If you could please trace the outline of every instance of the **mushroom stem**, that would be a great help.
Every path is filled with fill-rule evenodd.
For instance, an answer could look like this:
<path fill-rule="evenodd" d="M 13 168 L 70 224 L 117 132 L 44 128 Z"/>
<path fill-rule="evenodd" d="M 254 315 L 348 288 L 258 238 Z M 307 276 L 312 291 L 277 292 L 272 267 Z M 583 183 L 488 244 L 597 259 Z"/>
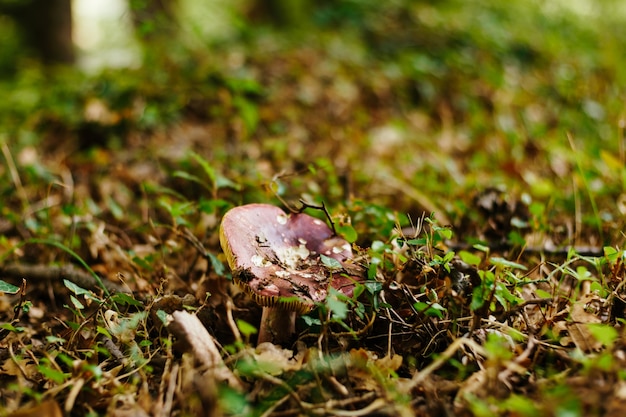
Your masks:
<path fill-rule="evenodd" d="M 275 344 L 282 345 L 288 342 L 295 332 L 295 328 L 296 312 L 286 310 L 280 307 L 263 307 L 258 339 L 258 344 L 265 342 L 270 342 Z"/>

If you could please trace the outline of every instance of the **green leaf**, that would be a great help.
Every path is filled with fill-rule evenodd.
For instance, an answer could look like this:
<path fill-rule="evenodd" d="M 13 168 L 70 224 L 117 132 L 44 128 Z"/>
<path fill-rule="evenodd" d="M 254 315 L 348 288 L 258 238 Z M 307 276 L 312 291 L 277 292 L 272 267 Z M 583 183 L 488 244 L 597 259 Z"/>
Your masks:
<path fill-rule="evenodd" d="M 2 280 L 0 280 L 0 293 L 12 294 L 16 294 L 20 291 L 20 287 L 15 286 Z"/>
<path fill-rule="evenodd" d="M 508 234 L 508 238 L 511 244 L 514 245 L 522 247 L 526 245 L 526 241 L 521 234 L 517 231 L 512 231 Z"/>
<path fill-rule="evenodd" d="M 612 346 L 615 341 L 619 337 L 619 333 L 615 327 L 602 323 L 586 323 L 587 327 L 593 336 L 597 341 L 601 343 L 605 346 Z"/>
<path fill-rule="evenodd" d="M 208 190 L 211 191 L 211 187 L 204 181 L 198 177 L 184 171 L 176 171 L 171 175 L 174 177 L 181 178 L 198 184 L 202 186 Z"/>
<path fill-rule="evenodd" d="M 346 319 L 349 308 L 346 301 L 343 300 L 338 297 L 339 292 L 332 287 L 326 300 L 326 305 L 332 314 L 332 318 L 337 320 L 341 320 Z"/>
<path fill-rule="evenodd" d="M 108 338 L 112 338 L 112 336 L 108 330 L 104 327 L 100 326 L 97 326 L 97 333 L 101 334 Z"/>
<path fill-rule="evenodd" d="M 542 203 L 536 202 L 534 202 L 530 204 L 529 208 L 529 212 L 535 217 L 540 217 L 544 214 L 545 210 L 545 205 Z"/>
<path fill-rule="evenodd" d="M 301 318 L 306 325 L 307 327 L 316 326 L 321 326 L 321 321 L 320 319 L 315 317 L 311 317 L 310 315 L 303 315 L 305 316 L 301 316 Z"/>
<path fill-rule="evenodd" d="M 26 329 L 23 327 L 19 326 L 17 327 L 10 323 L 2 323 L 4 324 L 0 324 L 0 328 L 13 332 L 19 333 L 24 331 Z"/>
<path fill-rule="evenodd" d="M 159 309 L 156 313 L 157 316 L 165 326 L 166 325 L 168 324 L 168 313 L 163 310 Z"/>
<path fill-rule="evenodd" d="M 75 297 L 76 296 L 70 295 L 70 299 L 72 303 L 76 309 L 80 310 L 84 309 L 84 305 Z"/>
<path fill-rule="evenodd" d="M 521 417 L 531 417 L 535 416 L 540 415 L 540 411 L 533 401 L 532 399 L 523 396 L 518 394 L 512 394 L 509 398 L 505 399 L 502 404 L 502 410 L 507 410 L 511 413 L 508 415 L 518 415 Z"/>
<path fill-rule="evenodd" d="M 338 233 L 343 236 L 344 239 L 350 243 L 354 243 L 357 239 L 358 238 L 358 234 L 352 225 L 348 224 L 344 224 L 346 225 L 341 225 L 336 227 Z"/>
<path fill-rule="evenodd" d="M 539 298 L 550 298 L 552 297 L 551 293 L 548 292 L 544 290 L 540 289 L 536 288 L 538 289 L 535 289 L 535 292 Z"/>
<path fill-rule="evenodd" d="M 92 378 L 93 378 L 97 381 L 101 379 L 103 375 L 103 373 L 102 369 L 99 365 L 87 363 L 84 363 L 81 368 L 86 374 L 90 374 Z"/>
<path fill-rule="evenodd" d="M 480 244 L 475 244 L 474 243 L 473 248 L 482 252 L 487 253 L 491 250 L 490 249 L 488 246 Z"/>
<path fill-rule="evenodd" d="M 580 280 L 591 280 L 594 278 L 593 277 L 591 273 L 586 267 L 582 266 L 578 266 L 576 269 L 576 273 L 575 276 Z"/>
<path fill-rule="evenodd" d="M 259 119 L 259 114 L 257 106 L 246 99 L 242 97 L 236 97 L 233 99 L 233 103 L 240 113 L 240 115 L 247 129 L 248 134 L 250 135 L 254 133 L 258 125 Z"/>
<path fill-rule="evenodd" d="M 216 184 L 217 189 L 226 188 L 230 188 L 237 191 L 241 189 L 241 186 L 228 178 L 225 177 L 219 174 L 217 176 L 215 186 Z"/>
<path fill-rule="evenodd" d="M 523 299 L 515 296 L 507 287 L 503 282 L 496 282 L 496 288 L 494 296 L 502 306 L 506 308 L 509 304 L 513 306 L 523 303 Z"/>
<path fill-rule="evenodd" d="M 438 303 L 434 303 L 416 302 L 413 306 L 417 311 L 426 315 L 430 317 L 437 317 L 441 319 L 443 318 L 443 312 L 447 310 Z"/>
<path fill-rule="evenodd" d="M 106 199 L 106 204 L 109 210 L 115 219 L 118 220 L 122 219 L 124 217 L 125 213 L 124 209 L 111 197 L 109 195 Z"/>
<path fill-rule="evenodd" d="M 140 342 L 139 341 L 139 346 L 142 347 L 149 347 L 153 345 L 153 342 L 151 340 L 145 339 Z"/>
<path fill-rule="evenodd" d="M 74 283 L 66 279 L 63 280 L 65 286 L 77 296 L 81 296 L 82 295 L 86 298 L 90 299 L 94 301 L 100 302 L 101 300 L 99 299 L 90 291 L 81 287 Z"/>
<path fill-rule="evenodd" d="M 516 269 L 527 270 L 527 267 L 523 265 L 506 259 L 501 257 L 491 257 L 490 260 L 490 264 L 493 265 L 502 267 L 506 267 Z"/>
<path fill-rule="evenodd" d="M 219 400 L 220 408 L 226 415 L 244 415 L 248 411 L 249 405 L 249 400 L 245 393 L 241 393 L 225 384 L 221 384 L 217 386 L 220 393 L 216 396 Z"/>
<path fill-rule="evenodd" d="M 207 251 L 206 255 L 209 259 L 211 263 L 211 265 L 215 273 L 219 276 L 225 276 L 226 270 L 225 266 L 224 265 L 218 258 L 218 257 L 213 254 Z"/>
<path fill-rule="evenodd" d="M 480 285 L 474 288 L 472 296 L 472 300 L 470 306 L 471 311 L 475 311 L 482 307 L 485 301 L 485 286 Z"/>
<path fill-rule="evenodd" d="M 605 246 L 603 249 L 604 253 L 604 256 L 612 263 L 616 262 L 620 256 L 623 256 L 623 252 L 619 251 L 615 248 L 609 246 Z"/>
<path fill-rule="evenodd" d="M 256 327 L 245 321 L 237 318 L 236 323 L 239 330 L 245 338 L 249 338 L 252 335 L 257 333 L 257 331 Z"/>
<path fill-rule="evenodd" d="M 370 280 L 368 280 L 363 284 L 366 289 L 370 294 L 374 295 L 379 293 L 382 291 L 383 285 L 381 282 Z"/>
<path fill-rule="evenodd" d="M 130 294 L 122 293 L 115 293 L 111 298 L 111 300 L 117 304 L 124 305 L 129 305 L 137 307 L 142 307 L 143 305 L 142 303 L 134 299 Z"/>
<path fill-rule="evenodd" d="M 37 368 L 40 373 L 46 378 L 53 381 L 57 384 L 63 384 L 70 375 L 69 373 L 65 373 L 56 369 L 54 369 L 45 364 L 40 364 Z"/>
<path fill-rule="evenodd" d="M 322 262 L 322 264 L 331 270 L 336 270 L 341 269 L 343 268 L 340 262 L 337 260 L 333 258 L 327 256 L 323 254 L 320 254 L 320 258 Z"/>
<path fill-rule="evenodd" d="M 451 229 L 449 228 L 437 227 L 439 228 L 435 228 L 436 232 L 444 239 L 446 239 L 448 240 L 452 238 L 453 233 Z"/>
<path fill-rule="evenodd" d="M 53 344 L 55 343 L 62 344 L 66 343 L 66 340 L 63 338 L 56 336 L 52 335 L 48 335 L 47 337 L 46 335 L 46 341 L 49 343 Z"/>
<path fill-rule="evenodd" d="M 482 260 L 481 260 L 480 256 L 474 254 L 470 252 L 461 250 L 459 253 L 459 255 L 462 261 L 470 265 L 477 266 L 479 266 Z"/>
<path fill-rule="evenodd" d="M 202 167 L 205 173 L 209 178 L 213 185 L 215 186 L 216 182 L 216 175 L 215 171 L 211 166 L 207 160 L 200 155 L 194 152 L 191 152 L 191 155 L 194 160 Z"/>
<path fill-rule="evenodd" d="M 383 242 L 379 240 L 374 240 L 371 245 L 371 250 L 378 253 L 382 252 L 383 250 L 388 248 L 388 245 L 387 245 Z"/>
<path fill-rule="evenodd" d="M 426 238 L 417 238 L 415 239 L 410 239 L 405 242 L 409 245 L 416 246 L 422 246 L 427 244 L 428 242 Z"/>

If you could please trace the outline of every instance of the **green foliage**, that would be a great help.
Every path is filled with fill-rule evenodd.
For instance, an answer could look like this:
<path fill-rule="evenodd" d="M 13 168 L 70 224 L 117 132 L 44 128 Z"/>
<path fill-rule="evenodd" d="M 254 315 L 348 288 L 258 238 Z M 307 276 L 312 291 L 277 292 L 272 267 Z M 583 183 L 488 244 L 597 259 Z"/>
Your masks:
<path fill-rule="evenodd" d="M 246 339 L 249 339 L 250 336 L 255 334 L 257 333 L 257 329 L 255 327 L 241 319 L 237 319 L 236 323 L 239 330 Z"/>
<path fill-rule="evenodd" d="M 4 281 L 0 280 L 0 292 L 2 293 L 15 294 L 19 292 L 20 288 Z"/>

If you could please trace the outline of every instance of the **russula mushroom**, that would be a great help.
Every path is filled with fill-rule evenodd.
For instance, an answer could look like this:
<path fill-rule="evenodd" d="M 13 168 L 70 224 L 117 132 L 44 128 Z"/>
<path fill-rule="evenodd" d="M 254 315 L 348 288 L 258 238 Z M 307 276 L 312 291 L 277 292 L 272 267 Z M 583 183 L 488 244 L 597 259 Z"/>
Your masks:
<path fill-rule="evenodd" d="M 306 313 L 313 309 L 316 303 L 324 301 L 331 286 L 351 297 L 356 282 L 362 280 L 359 268 L 350 262 L 352 255 L 351 245 L 345 240 L 335 235 L 325 222 L 303 213 L 287 214 L 278 207 L 265 204 L 250 204 L 230 209 L 223 217 L 220 228 L 220 242 L 233 274 L 233 281 L 263 308 L 257 343 L 268 342 L 283 344 L 289 341 L 295 332 L 295 315 Z M 322 255 L 338 260 L 345 271 L 331 271 L 322 261 Z M 348 268 L 351 272 L 347 275 Z"/>

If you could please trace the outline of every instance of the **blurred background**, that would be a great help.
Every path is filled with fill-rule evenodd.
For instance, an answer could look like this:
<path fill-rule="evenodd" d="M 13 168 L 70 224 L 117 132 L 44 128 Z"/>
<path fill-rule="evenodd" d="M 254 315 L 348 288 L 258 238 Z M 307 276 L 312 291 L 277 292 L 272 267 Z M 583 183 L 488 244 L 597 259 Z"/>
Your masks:
<path fill-rule="evenodd" d="M 244 31 L 246 25 L 268 23 L 282 28 L 295 27 L 309 31 L 323 28 L 331 20 L 337 24 L 367 24 L 358 20 L 368 18 L 367 9 L 376 8 L 374 1 L 362 0 L 313 1 L 309 0 L 206 0 L 202 1 L 182 0 L 0 0 L 0 32 L 3 42 L 0 66 L 5 74 L 16 70 L 17 61 L 24 58 L 35 58 L 47 63 L 75 63 L 81 68 L 92 71 L 104 67 L 136 66 L 141 64 L 141 42 L 150 39 L 171 39 L 172 35 L 189 43 L 213 42 L 228 39 Z M 626 4 L 618 1 L 566 0 L 553 0 L 546 2 L 530 2 L 527 7 L 540 7 L 548 13 L 574 13 L 581 16 L 609 18 L 624 14 Z M 389 8 L 410 7 L 411 3 L 432 4 L 428 1 L 395 0 L 389 3 Z M 440 8 L 445 3 L 454 6 L 454 2 L 437 2 Z M 476 2 L 472 7 L 480 8 L 482 2 Z"/>
<path fill-rule="evenodd" d="M 626 3 L 618 0 L 477 0 L 469 2 L 461 0 L 232 0 L 0 0 L 0 138 L 5 137 L 17 155 L 24 149 L 37 149 L 57 167 L 66 164 L 76 170 L 75 156 L 86 150 L 106 161 L 147 158 L 165 172 L 189 162 L 188 149 L 205 156 L 215 171 L 244 185 L 237 197 L 241 202 L 271 200 L 267 185 L 284 198 L 307 196 L 338 204 L 355 198 L 370 199 L 418 217 L 424 212 L 436 212 L 444 224 L 454 224 L 464 230 L 480 216 L 471 214 L 476 191 L 494 187 L 533 202 L 542 202 L 536 214 L 558 221 L 575 216 L 577 226 L 558 232 L 571 241 L 584 228 L 601 240 L 618 230 L 614 224 L 626 213 L 626 181 L 621 181 L 626 152 L 623 139 L 626 74 Z"/>

